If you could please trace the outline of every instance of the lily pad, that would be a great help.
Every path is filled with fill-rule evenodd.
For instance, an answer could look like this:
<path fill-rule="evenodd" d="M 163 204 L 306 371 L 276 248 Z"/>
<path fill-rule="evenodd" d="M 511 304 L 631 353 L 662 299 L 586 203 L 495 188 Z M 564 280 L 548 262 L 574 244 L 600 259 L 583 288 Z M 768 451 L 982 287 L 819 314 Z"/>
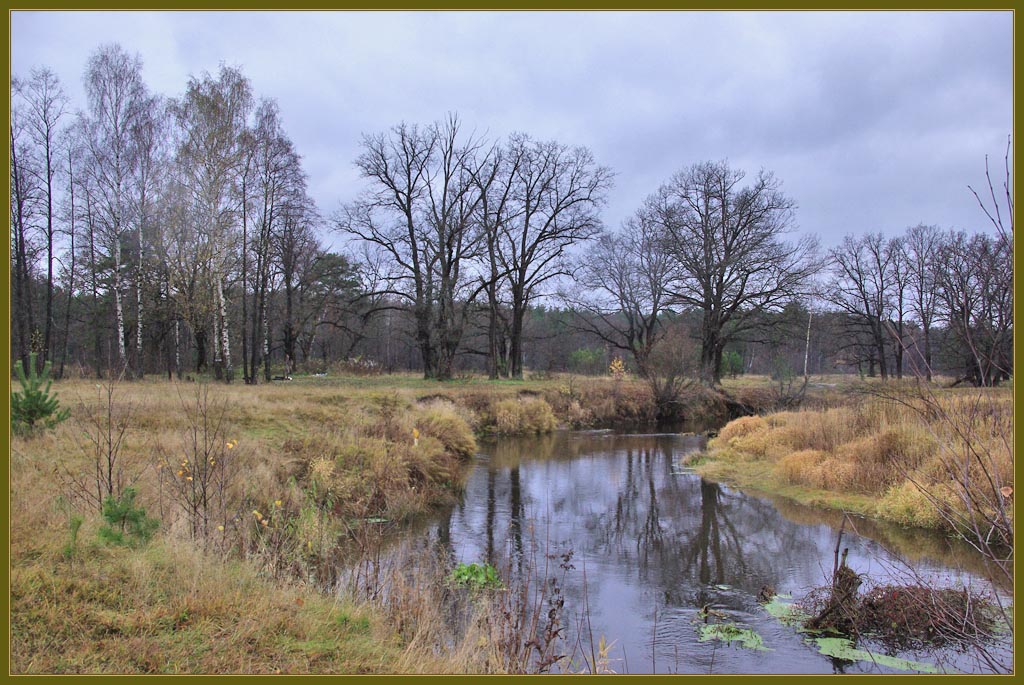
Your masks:
<path fill-rule="evenodd" d="M 741 647 L 754 650 L 770 651 L 764 646 L 762 636 L 750 629 L 741 628 L 731 623 L 705 624 L 701 629 L 700 643 L 712 640 L 718 640 L 729 643 L 738 642 Z"/>
<path fill-rule="evenodd" d="M 850 639 L 830 637 L 828 638 L 818 638 L 814 640 L 821 654 L 849 661 L 863 661 L 870 662 L 904 671 L 914 671 L 926 673 L 939 673 L 938 668 L 932 664 L 893 657 L 855 648 Z"/>
<path fill-rule="evenodd" d="M 810 616 L 803 612 L 801 608 L 795 604 L 780 601 L 778 594 L 769 602 L 764 605 L 764 609 L 771 615 L 786 625 L 795 626 L 801 626 Z"/>

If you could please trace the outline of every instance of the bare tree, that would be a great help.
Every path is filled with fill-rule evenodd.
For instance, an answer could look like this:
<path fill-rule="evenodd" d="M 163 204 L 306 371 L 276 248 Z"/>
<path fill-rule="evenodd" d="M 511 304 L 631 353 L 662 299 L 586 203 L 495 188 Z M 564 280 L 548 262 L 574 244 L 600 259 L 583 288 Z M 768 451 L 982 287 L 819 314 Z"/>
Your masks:
<path fill-rule="evenodd" d="M 165 183 L 165 173 L 170 161 L 166 147 L 169 124 L 165 102 L 158 96 L 146 95 L 138 104 L 139 109 L 131 131 L 135 161 L 129 195 L 135 227 L 133 238 L 135 253 L 135 283 L 136 315 L 134 359 L 135 363 L 134 376 L 140 379 L 145 373 L 143 338 L 145 314 L 144 294 L 149 284 L 156 285 L 164 279 L 146 277 L 158 271 L 149 264 L 154 252 L 153 246 L 162 242 L 154 233 L 162 229 L 155 219 L 161 200 L 159 195 Z"/>
<path fill-rule="evenodd" d="M 885 326 L 890 313 L 892 281 L 891 246 L 879 232 L 858 237 L 847 235 L 839 246 L 830 250 L 833 280 L 825 295 L 828 300 L 847 314 L 852 325 L 868 335 L 870 343 L 867 347 L 872 376 L 876 362 L 883 380 L 889 377 L 889 357 L 886 343 L 890 336 Z"/>
<path fill-rule="evenodd" d="M 275 235 L 276 253 L 280 262 L 281 289 L 284 300 L 284 310 L 281 329 L 283 349 L 286 361 L 286 372 L 298 362 L 297 347 L 300 331 L 300 314 L 304 272 L 309 260 L 319 250 L 314 230 L 317 218 L 312 208 L 312 201 L 306 197 L 305 201 L 286 208 L 281 218 L 280 228 Z"/>
<path fill-rule="evenodd" d="M 482 142 L 470 135 L 463 141 L 456 115 L 421 130 L 417 125 L 399 124 L 388 133 L 363 136 L 363 151 L 356 163 L 364 177 L 371 181 L 371 187 L 355 202 L 345 207 L 335 220 L 339 231 L 376 245 L 390 256 L 397 269 L 383 293 L 406 299 L 411 304 L 425 377 L 445 380 L 452 376 L 455 353 L 460 345 L 470 306 L 482 289 L 470 263 L 479 256 L 484 235 L 474 217 L 483 195 L 479 183 L 488 153 Z"/>
<path fill-rule="evenodd" d="M 1004 177 L 1001 190 L 1004 206 L 997 197 L 989 169 L 988 156 L 985 157 L 985 171 L 988 189 L 989 205 L 972 186 L 967 186 L 978 202 L 980 207 L 995 229 L 997 234 L 1003 242 L 1008 243 L 1012 246 L 1013 228 L 1013 213 L 1012 178 L 1010 156 L 1012 149 L 1012 140 L 1009 135 L 1004 160 Z"/>
<path fill-rule="evenodd" d="M 647 201 L 644 210 L 664 233 L 664 248 L 673 255 L 679 275 L 672 290 L 676 303 L 701 311 L 701 381 L 708 385 L 720 384 L 722 355 L 725 345 L 764 323 L 759 313 L 778 310 L 804 290 L 817 266 L 817 241 L 807 235 L 792 244 L 784 242 L 781 237 L 792 229 L 795 202 L 781 192 L 781 183 L 769 172 L 762 170 L 749 186 L 740 186 L 746 174 L 723 161 L 699 163 L 678 173 Z"/>
<path fill-rule="evenodd" d="M 256 109 L 254 122 L 247 134 L 245 163 L 242 177 L 242 226 L 243 248 L 242 253 L 243 319 L 249 320 L 243 328 L 243 354 L 248 351 L 249 359 L 245 367 L 246 383 L 254 384 L 262 361 L 265 381 L 270 381 L 270 338 L 269 305 L 274 282 L 275 236 L 280 234 L 286 217 L 295 215 L 309 204 L 299 158 L 291 141 L 284 132 L 278 107 L 273 101 L 263 100 Z M 252 308 L 248 306 L 249 278 L 251 273 Z M 250 196 L 253 206 L 249 210 Z"/>
<path fill-rule="evenodd" d="M 12 103 L 10 138 L 10 212 L 12 271 L 14 306 L 13 322 L 17 332 L 18 352 L 24 371 L 29 374 L 30 354 L 33 349 L 32 338 L 35 333 L 34 308 L 32 285 L 34 265 L 33 222 L 38 213 L 41 194 L 34 180 L 37 176 L 34 172 L 33 151 L 27 140 L 24 110 Z M 23 85 L 18 79 L 12 79 L 12 93 L 21 92 Z"/>
<path fill-rule="evenodd" d="M 927 381 L 932 382 L 932 330 L 935 319 L 938 293 L 936 269 L 938 251 L 942 240 L 941 231 L 936 227 L 921 224 L 908 229 L 902 244 L 908 266 L 909 310 L 921 328 L 922 348 L 915 346 L 921 357 Z"/>
<path fill-rule="evenodd" d="M 510 331 L 510 375 L 514 378 L 523 378 L 523 326 L 527 309 L 534 298 L 542 294 L 540 288 L 556 277 L 568 274 L 567 250 L 573 245 L 593 237 L 600 228 L 599 211 L 611 186 L 612 174 L 609 168 L 597 165 L 590 150 L 582 147 L 572 148 L 556 141 L 537 142 L 524 134 L 515 134 L 508 141 L 505 158 L 515 165 L 511 190 L 512 208 L 500 222 L 494 222 L 497 233 L 494 253 L 508 286 L 511 312 Z"/>
<path fill-rule="evenodd" d="M 38 359 L 40 367 L 53 357 L 54 295 L 54 266 L 55 262 L 54 241 L 57 229 L 55 222 L 55 179 L 61 167 L 57 159 L 61 123 L 68 101 L 56 75 L 48 67 L 33 68 L 29 78 L 21 92 L 26 104 L 26 122 L 30 137 L 37 151 L 39 163 L 36 167 L 38 185 L 42 194 L 43 236 L 45 243 L 46 282 L 42 349 Z"/>
<path fill-rule="evenodd" d="M 142 64 L 138 56 L 131 56 L 115 43 L 100 47 L 90 58 L 86 70 L 85 83 L 89 115 L 83 120 L 89 157 L 87 169 L 92 178 L 98 204 L 96 208 L 97 223 L 102 230 L 103 247 L 113 260 L 111 290 L 114 301 L 119 365 L 123 369 L 128 367 L 123 293 L 125 280 L 123 274 L 127 233 L 133 221 L 131 204 L 129 200 L 129 187 L 137 164 L 132 133 L 147 93 L 141 75 Z"/>
<path fill-rule="evenodd" d="M 500 230 L 516 217 L 521 208 L 515 200 L 513 193 L 520 167 L 524 160 L 524 150 L 521 146 L 507 149 L 499 146 L 495 148 L 487 164 L 482 167 L 476 181 L 481 192 L 481 200 L 479 208 L 479 220 L 485 235 L 485 256 L 486 262 L 481 270 L 481 278 L 487 298 L 487 334 L 488 338 L 487 359 L 488 376 L 492 380 L 508 376 L 510 371 L 510 318 L 506 313 L 510 308 L 506 303 L 508 298 L 503 296 L 507 291 L 505 271 L 499 259 L 499 242 Z"/>
<path fill-rule="evenodd" d="M 575 285 L 562 296 L 573 309 L 578 327 L 595 335 L 613 347 L 632 357 L 638 373 L 650 385 L 660 416 L 669 416 L 684 385 L 683 368 L 679 366 L 680 355 L 674 354 L 670 365 L 656 363 L 662 355 L 655 355 L 656 348 L 665 342 L 670 326 L 665 319 L 669 315 L 670 291 L 675 272 L 674 259 L 664 250 L 659 229 L 644 212 L 639 212 L 626 222 L 620 235 L 602 234 L 581 256 L 574 270 Z"/>
<path fill-rule="evenodd" d="M 909 310 L 909 294 L 912 271 L 909 257 L 901 239 L 894 238 L 889 240 L 884 248 L 888 257 L 889 273 L 888 307 L 889 317 L 885 327 L 893 341 L 893 355 L 895 376 L 899 379 L 903 378 L 904 360 L 904 351 L 909 345 L 906 327 Z"/>
<path fill-rule="evenodd" d="M 1011 240 L 984 234 L 969 236 L 963 232 L 951 232 L 946 238 L 938 254 L 938 284 L 946 322 L 964 356 L 964 372 L 962 377 L 980 386 L 992 386 L 1009 377 L 1012 370 L 1013 319 L 1013 257 Z"/>
<path fill-rule="evenodd" d="M 58 379 L 64 377 L 65 367 L 70 339 L 70 327 L 76 284 L 75 278 L 77 253 L 75 244 L 76 234 L 76 222 L 77 218 L 75 200 L 75 162 L 74 158 L 75 144 L 74 130 L 64 137 L 64 150 L 67 154 L 66 176 L 67 180 L 66 205 L 63 211 L 66 222 L 66 232 L 69 242 L 66 292 L 67 292 L 59 369 L 57 375 Z"/>

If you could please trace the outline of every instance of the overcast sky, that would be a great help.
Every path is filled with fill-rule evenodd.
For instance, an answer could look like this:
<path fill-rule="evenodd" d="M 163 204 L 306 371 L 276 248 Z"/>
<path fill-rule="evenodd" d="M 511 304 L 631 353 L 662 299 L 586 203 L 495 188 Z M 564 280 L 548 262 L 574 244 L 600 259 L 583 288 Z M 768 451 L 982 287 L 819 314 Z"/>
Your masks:
<path fill-rule="evenodd" d="M 85 106 L 81 78 L 87 58 L 101 43 L 116 42 L 142 58 L 144 78 L 151 89 L 171 97 L 182 94 L 189 76 L 216 71 L 221 62 L 241 67 L 258 95 L 278 100 L 286 128 L 303 157 L 312 195 L 327 216 L 364 186 L 354 167 L 360 133 L 381 131 L 400 121 L 430 123 L 455 110 L 468 128 L 502 137 L 513 130 L 588 148 L 617 174 L 604 219 L 613 229 L 674 172 L 699 161 L 725 158 L 752 176 L 762 167 L 773 171 L 796 202 L 798 230 L 819 234 L 825 247 L 836 244 L 844 234 L 880 230 L 891 235 L 919 222 L 970 230 L 986 229 L 985 219 L 966 186 L 984 184 L 985 154 L 999 174 L 1012 124 L 1012 16 L 1010 12 L 654 12 L 15 12 L 11 16 L 11 73 L 26 76 L 31 66 L 46 65 L 58 74 L 76 109 Z"/>

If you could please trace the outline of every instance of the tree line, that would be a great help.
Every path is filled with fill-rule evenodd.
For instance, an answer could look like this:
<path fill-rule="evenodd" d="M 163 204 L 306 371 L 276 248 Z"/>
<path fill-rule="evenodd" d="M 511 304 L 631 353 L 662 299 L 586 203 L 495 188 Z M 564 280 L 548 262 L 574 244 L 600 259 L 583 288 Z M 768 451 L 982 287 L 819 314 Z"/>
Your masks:
<path fill-rule="evenodd" d="M 454 114 L 430 124 L 402 123 L 362 136 L 357 165 L 364 185 L 357 197 L 325 218 L 308 193 L 306 174 L 274 100 L 255 95 L 247 77 L 233 66 L 192 77 L 176 98 L 150 92 L 143 79 L 141 60 L 115 44 L 94 51 L 84 69 L 85 109 L 74 111 L 55 74 L 43 66 L 12 80 L 10 169 L 12 358 L 27 370 L 32 351 L 57 374 L 210 374 L 225 381 L 265 382 L 299 367 L 321 372 L 336 364 L 360 373 L 409 369 L 443 381 L 471 369 L 495 378 L 524 378 L 524 371 L 601 370 L 617 355 L 650 384 L 659 402 L 670 403 L 692 379 L 714 386 L 725 373 L 858 371 L 883 378 L 944 372 L 976 385 L 994 385 L 1012 375 L 1012 209 L 1009 152 L 1001 192 L 986 171 L 987 189 L 973 195 L 994 230 L 969 234 L 920 224 L 891 239 L 877 232 L 850 235 L 826 251 L 810 235 L 794 236 L 796 203 L 769 170 L 751 176 L 723 161 L 700 162 L 680 170 L 646 198 L 617 231 L 603 227 L 600 216 L 615 176 L 586 149 L 517 132 L 500 140 L 474 132 Z"/>

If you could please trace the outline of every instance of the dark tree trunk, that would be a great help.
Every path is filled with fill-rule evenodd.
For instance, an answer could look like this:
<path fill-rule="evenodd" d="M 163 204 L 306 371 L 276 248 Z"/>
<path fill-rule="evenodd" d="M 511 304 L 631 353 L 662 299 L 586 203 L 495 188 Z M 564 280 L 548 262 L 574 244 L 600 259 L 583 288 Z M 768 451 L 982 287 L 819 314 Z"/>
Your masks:
<path fill-rule="evenodd" d="M 876 335 L 876 346 L 878 357 L 878 362 L 879 372 L 882 380 L 888 380 L 888 368 L 886 356 L 884 338 L 880 330 Z"/>
<path fill-rule="evenodd" d="M 509 376 L 513 379 L 522 380 L 523 376 L 523 360 L 524 354 L 522 340 L 522 336 L 525 313 L 522 306 L 518 306 L 514 303 L 513 308 L 510 335 L 511 342 L 510 353 Z"/>
<path fill-rule="evenodd" d="M 428 307 L 420 305 L 416 307 L 416 337 L 422 360 L 425 379 L 433 379 L 437 377 L 437 353 L 432 339 L 431 330 L 430 311 Z"/>
<path fill-rule="evenodd" d="M 15 259 L 15 271 L 14 276 L 16 300 L 16 316 L 19 344 L 19 353 L 24 373 L 29 374 L 31 339 L 34 329 L 32 312 L 31 284 L 29 275 L 26 244 L 25 207 L 24 187 L 21 169 L 18 164 L 14 131 L 12 127 L 11 132 L 11 169 L 13 192 L 12 200 L 15 211 L 14 239 Z"/>
<path fill-rule="evenodd" d="M 207 335 L 205 329 L 199 329 L 194 332 L 194 338 L 196 346 L 196 359 L 195 372 L 200 373 L 207 365 L 206 355 L 207 357 Z"/>
<path fill-rule="evenodd" d="M 924 348 L 924 356 L 926 379 L 928 382 L 932 382 L 932 354 L 931 345 L 930 326 L 923 326 Z"/>
<path fill-rule="evenodd" d="M 488 351 L 487 362 L 488 378 L 496 381 L 499 377 L 499 365 L 498 360 L 499 354 L 497 334 L 497 315 L 496 308 L 492 300 L 489 304 L 488 329 Z"/>

